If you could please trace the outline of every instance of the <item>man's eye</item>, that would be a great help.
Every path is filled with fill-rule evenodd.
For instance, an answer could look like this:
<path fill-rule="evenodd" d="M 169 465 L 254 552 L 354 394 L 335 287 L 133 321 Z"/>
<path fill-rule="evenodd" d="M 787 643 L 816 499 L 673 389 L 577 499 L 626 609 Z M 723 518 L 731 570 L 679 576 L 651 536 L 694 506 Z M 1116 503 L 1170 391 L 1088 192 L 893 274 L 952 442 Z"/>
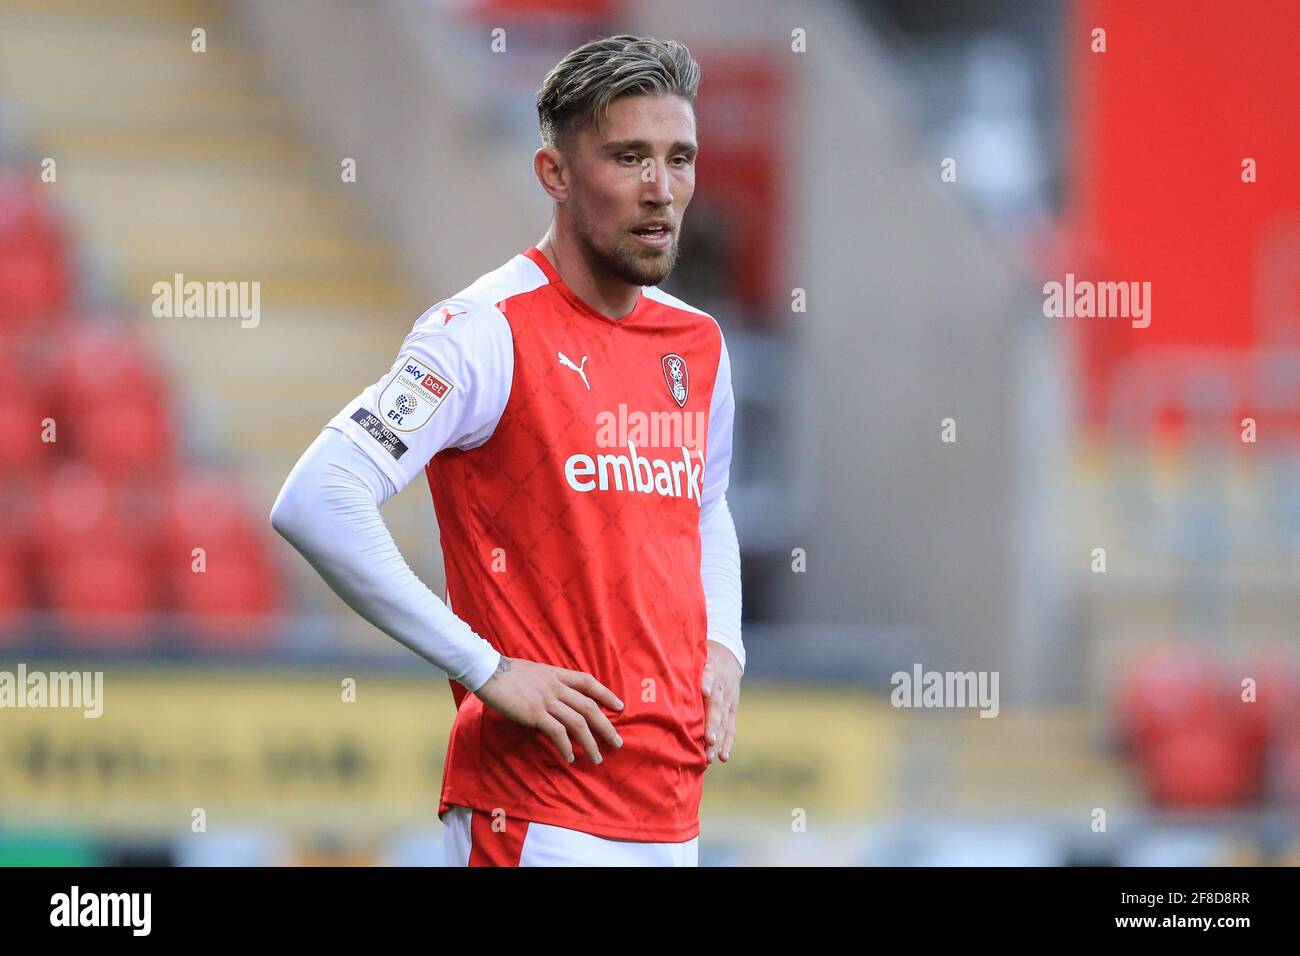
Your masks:
<path fill-rule="evenodd" d="M 681 155 L 674 157 L 674 160 L 679 166 L 688 165 L 691 163 L 691 158 L 684 155 Z"/>
<path fill-rule="evenodd" d="M 620 162 L 630 162 L 630 164 L 635 164 L 639 163 L 639 158 L 634 154 L 622 154 L 619 158 Z"/>

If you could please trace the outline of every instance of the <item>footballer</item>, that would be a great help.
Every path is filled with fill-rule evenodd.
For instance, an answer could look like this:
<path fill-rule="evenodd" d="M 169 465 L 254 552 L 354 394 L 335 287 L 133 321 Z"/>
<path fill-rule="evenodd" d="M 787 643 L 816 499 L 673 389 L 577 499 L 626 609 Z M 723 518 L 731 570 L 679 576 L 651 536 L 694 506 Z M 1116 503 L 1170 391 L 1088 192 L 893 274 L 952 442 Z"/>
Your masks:
<path fill-rule="evenodd" d="M 449 675 L 456 708 L 438 807 L 449 865 L 697 865 L 700 802 L 706 768 L 731 757 L 744 656 L 738 543 L 726 499 L 734 413 L 729 357 L 715 319 L 657 288 L 674 267 L 682 223 L 695 186 L 697 64 L 682 43 L 622 35 L 592 41 L 568 54 L 546 77 L 536 98 L 542 143 L 532 160 L 537 180 L 553 201 L 553 219 L 541 240 L 422 314 L 404 340 L 390 369 L 334 416 L 291 471 L 271 511 L 271 522 L 353 609 Z M 406 565 L 378 509 L 422 471 L 430 489 L 445 562 L 446 600 L 432 593 Z"/>

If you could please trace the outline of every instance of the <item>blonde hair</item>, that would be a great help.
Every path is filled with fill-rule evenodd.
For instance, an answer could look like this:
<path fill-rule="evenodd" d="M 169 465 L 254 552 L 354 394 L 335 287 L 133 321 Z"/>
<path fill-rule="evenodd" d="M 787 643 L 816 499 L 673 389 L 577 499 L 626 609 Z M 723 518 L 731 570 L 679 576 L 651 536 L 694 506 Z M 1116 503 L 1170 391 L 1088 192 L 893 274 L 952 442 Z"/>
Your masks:
<path fill-rule="evenodd" d="M 676 41 L 626 35 L 619 35 L 591 41 L 567 54 L 546 76 L 537 95 L 537 108 L 543 146 L 556 148 L 577 119 L 598 126 L 614 100 L 627 95 L 648 94 L 671 94 L 681 96 L 693 105 L 699 89 L 700 70 L 686 46 Z"/>

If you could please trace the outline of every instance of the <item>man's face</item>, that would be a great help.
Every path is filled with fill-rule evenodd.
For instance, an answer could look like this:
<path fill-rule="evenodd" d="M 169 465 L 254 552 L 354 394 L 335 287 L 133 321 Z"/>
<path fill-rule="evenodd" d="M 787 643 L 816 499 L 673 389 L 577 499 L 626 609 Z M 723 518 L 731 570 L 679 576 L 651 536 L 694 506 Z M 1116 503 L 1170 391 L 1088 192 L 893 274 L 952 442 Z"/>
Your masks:
<path fill-rule="evenodd" d="M 573 131 L 565 153 L 572 173 L 566 212 L 591 261 L 631 285 L 657 285 L 667 277 L 676 262 L 681 221 L 694 192 L 696 145 L 694 111 L 688 101 L 676 95 L 631 95 L 614 101 L 599 129 L 590 124 Z"/>

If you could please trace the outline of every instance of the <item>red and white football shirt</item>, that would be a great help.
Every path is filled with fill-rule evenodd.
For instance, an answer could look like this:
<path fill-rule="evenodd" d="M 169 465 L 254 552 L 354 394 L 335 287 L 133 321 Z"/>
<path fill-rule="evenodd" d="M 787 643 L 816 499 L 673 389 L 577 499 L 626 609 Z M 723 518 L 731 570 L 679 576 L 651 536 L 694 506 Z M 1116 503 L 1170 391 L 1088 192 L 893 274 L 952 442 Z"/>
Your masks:
<path fill-rule="evenodd" d="M 654 287 L 644 287 L 632 312 L 615 321 L 590 308 L 566 286 L 541 251 L 531 248 L 420 316 L 391 370 L 330 421 L 365 450 L 400 490 L 422 469 L 429 483 L 441 536 L 450 607 L 501 654 L 589 672 L 625 702 L 622 713 L 606 712 L 625 743 L 621 749 L 603 748 L 599 766 L 582 755 L 569 765 L 544 736 L 491 710 L 458 683 L 451 685 L 458 708 L 449 744 L 438 815 L 454 804 L 616 839 L 677 842 L 695 837 L 705 768 L 705 703 L 699 686 L 709 634 L 701 572 L 700 511 L 728 487 L 733 409 L 729 361 L 720 328 L 712 318 Z M 490 675 L 497 656 L 487 649 L 477 683 Z"/>

